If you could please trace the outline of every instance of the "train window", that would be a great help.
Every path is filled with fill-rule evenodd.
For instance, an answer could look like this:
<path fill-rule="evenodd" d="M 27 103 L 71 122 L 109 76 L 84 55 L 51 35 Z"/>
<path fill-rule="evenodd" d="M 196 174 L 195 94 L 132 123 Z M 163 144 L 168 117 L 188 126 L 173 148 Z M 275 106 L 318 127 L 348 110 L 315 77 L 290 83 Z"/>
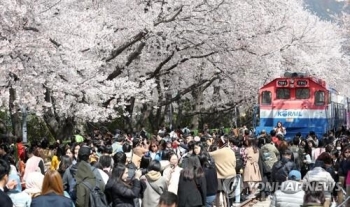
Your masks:
<path fill-rule="evenodd" d="M 262 104 L 271 104 L 272 99 L 272 95 L 270 91 L 263 91 L 262 94 L 262 101 L 261 99 Z"/>
<path fill-rule="evenodd" d="M 286 88 L 278 88 L 276 92 L 277 93 L 277 97 L 275 98 L 280 99 L 290 99 L 290 89 Z"/>
<path fill-rule="evenodd" d="M 310 89 L 308 88 L 297 88 L 296 91 L 296 99 L 306 99 L 310 98 Z"/>
<path fill-rule="evenodd" d="M 325 103 L 325 92 L 323 91 L 316 91 L 315 94 L 315 105 L 324 105 Z"/>

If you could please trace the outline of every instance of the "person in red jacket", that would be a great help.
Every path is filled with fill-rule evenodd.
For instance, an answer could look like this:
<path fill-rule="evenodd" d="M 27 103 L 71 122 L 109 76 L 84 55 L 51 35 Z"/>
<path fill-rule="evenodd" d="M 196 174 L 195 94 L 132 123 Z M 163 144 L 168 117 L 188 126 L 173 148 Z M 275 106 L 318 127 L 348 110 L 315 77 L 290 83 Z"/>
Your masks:
<path fill-rule="evenodd" d="M 22 138 L 20 137 L 19 136 L 16 140 L 18 153 L 18 158 L 23 161 L 25 161 L 25 148 L 22 142 Z"/>

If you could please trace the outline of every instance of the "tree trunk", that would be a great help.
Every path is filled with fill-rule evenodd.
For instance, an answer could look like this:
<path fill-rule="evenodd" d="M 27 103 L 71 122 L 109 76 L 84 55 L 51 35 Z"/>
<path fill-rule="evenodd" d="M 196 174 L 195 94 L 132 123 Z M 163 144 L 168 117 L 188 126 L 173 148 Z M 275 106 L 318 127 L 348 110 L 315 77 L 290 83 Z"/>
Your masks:
<path fill-rule="evenodd" d="M 201 87 L 197 88 L 199 89 L 193 91 L 192 94 L 194 104 L 193 107 L 193 111 L 195 114 L 192 118 L 191 125 L 192 125 L 194 129 L 198 129 L 199 125 L 199 119 L 201 108 L 201 103 L 203 99 L 203 95 Z"/>
<path fill-rule="evenodd" d="M 10 110 L 12 126 L 12 132 L 14 136 L 21 136 L 21 120 L 19 110 L 20 109 L 16 106 L 15 106 L 14 102 L 16 98 L 16 91 L 11 86 L 10 91 L 9 106 Z"/>
<path fill-rule="evenodd" d="M 45 95 L 45 101 L 52 104 L 52 109 L 47 111 L 44 115 L 43 119 L 53 139 L 57 140 L 58 139 L 62 141 L 62 140 L 69 139 L 74 135 L 74 129 L 75 125 L 74 118 L 69 117 L 67 118 L 63 118 L 59 117 L 55 111 L 55 101 L 53 97 L 51 95 L 50 89 L 46 88 Z"/>
<path fill-rule="evenodd" d="M 126 110 L 129 114 L 129 116 L 125 117 L 126 121 L 126 127 L 130 133 L 135 131 L 135 129 L 133 127 L 133 112 L 135 103 L 135 99 L 133 96 L 130 100 L 130 106 L 129 104 L 126 108 Z"/>
<path fill-rule="evenodd" d="M 178 109 L 176 119 L 176 129 L 179 125 L 180 127 L 182 126 L 183 112 L 183 103 L 180 101 L 178 101 L 177 104 L 178 105 L 177 108 Z"/>

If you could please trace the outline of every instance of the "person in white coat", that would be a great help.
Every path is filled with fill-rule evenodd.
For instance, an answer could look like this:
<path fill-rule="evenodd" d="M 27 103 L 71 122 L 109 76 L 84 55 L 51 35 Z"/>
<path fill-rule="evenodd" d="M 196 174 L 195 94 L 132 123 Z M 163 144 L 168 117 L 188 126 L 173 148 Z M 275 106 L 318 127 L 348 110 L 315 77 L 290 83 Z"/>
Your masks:
<path fill-rule="evenodd" d="M 178 166 L 178 159 L 177 154 L 174 153 L 170 155 L 169 160 L 170 164 L 163 172 L 163 176 L 167 181 L 168 187 L 168 191 L 173 193 L 177 195 L 178 190 L 179 180 L 180 174 L 182 170 L 183 169 Z"/>
<path fill-rule="evenodd" d="M 299 207 L 303 205 L 304 199 L 304 195 L 305 193 L 302 188 L 303 184 L 301 181 L 301 174 L 300 172 L 296 170 L 291 170 L 288 176 L 288 180 L 284 182 L 281 184 L 281 188 L 275 192 L 271 199 L 270 207 Z"/>

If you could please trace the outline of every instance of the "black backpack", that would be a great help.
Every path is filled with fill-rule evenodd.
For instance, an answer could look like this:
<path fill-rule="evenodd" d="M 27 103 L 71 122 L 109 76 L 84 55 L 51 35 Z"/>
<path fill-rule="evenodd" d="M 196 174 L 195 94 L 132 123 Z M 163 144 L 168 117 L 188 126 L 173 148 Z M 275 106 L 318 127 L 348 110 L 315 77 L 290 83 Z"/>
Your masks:
<path fill-rule="evenodd" d="M 235 154 L 236 162 L 236 173 L 239 173 L 242 168 L 243 170 L 244 166 L 244 162 L 241 154 L 240 153 L 240 148 L 235 149 L 233 150 Z"/>
<path fill-rule="evenodd" d="M 96 180 L 96 184 L 93 188 L 89 182 L 85 181 L 83 181 L 82 184 L 88 188 L 90 193 L 89 196 L 89 207 L 109 207 L 106 197 L 104 193 L 97 185 L 98 182 Z"/>

